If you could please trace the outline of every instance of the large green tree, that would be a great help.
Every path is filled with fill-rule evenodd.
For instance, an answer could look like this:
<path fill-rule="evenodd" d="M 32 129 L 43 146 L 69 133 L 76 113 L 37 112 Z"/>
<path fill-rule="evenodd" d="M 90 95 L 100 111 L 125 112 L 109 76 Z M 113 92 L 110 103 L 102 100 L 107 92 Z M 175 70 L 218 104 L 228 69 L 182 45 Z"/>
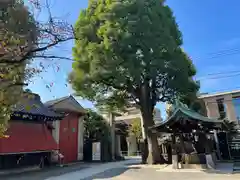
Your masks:
<path fill-rule="evenodd" d="M 148 154 L 147 159 L 149 163 L 157 163 L 160 159 L 156 135 L 147 129 L 154 124 L 153 117 L 153 111 L 157 102 L 171 101 L 175 98 L 194 90 L 199 87 L 191 78 L 196 72 L 194 67 L 191 61 L 181 47 L 182 43 L 182 37 L 172 13 L 171 9 L 161 0 L 89 0 L 89 4 L 87 9 L 82 10 L 75 25 L 75 34 L 77 39 L 73 50 L 73 54 L 75 61 L 73 65 L 73 70 L 70 76 L 70 80 L 77 95 L 87 98 L 97 103 L 106 102 L 121 102 L 121 106 L 126 102 L 135 102 L 140 109 L 143 117 L 144 126 L 148 144 Z M 142 161 L 146 162 L 146 158 Z"/>

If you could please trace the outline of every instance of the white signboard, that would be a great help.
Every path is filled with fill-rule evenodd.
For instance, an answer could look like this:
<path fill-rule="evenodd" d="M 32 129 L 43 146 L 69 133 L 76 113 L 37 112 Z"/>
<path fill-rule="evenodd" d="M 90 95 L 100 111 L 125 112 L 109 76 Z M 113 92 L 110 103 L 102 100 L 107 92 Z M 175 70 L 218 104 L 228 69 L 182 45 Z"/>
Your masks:
<path fill-rule="evenodd" d="M 101 146 L 100 142 L 96 142 L 92 144 L 92 160 L 95 161 L 100 161 L 101 159 Z"/>

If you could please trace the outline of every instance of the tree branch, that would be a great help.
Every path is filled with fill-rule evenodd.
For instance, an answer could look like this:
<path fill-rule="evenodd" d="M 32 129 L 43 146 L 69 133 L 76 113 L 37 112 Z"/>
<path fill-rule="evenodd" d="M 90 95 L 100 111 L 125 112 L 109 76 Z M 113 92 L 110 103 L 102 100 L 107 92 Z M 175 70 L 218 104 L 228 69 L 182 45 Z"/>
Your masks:
<path fill-rule="evenodd" d="M 60 56 L 54 56 L 40 55 L 34 55 L 34 58 L 39 58 L 52 59 L 62 59 L 72 61 L 76 61 L 74 59 Z"/>
<path fill-rule="evenodd" d="M 21 63 L 30 58 L 33 53 L 44 51 L 52 47 L 53 47 L 58 44 L 64 42 L 74 39 L 74 37 L 68 37 L 70 38 L 63 39 L 47 45 L 43 47 L 38 48 L 28 51 L 24 56 L 19 59 L 21 60 L 15 60 L 15 61 L 7 59 L 1 60 L 0 59 L 0 63 L 15 64 Z M 35 57 L 34 55 L 33 58 Z"/>

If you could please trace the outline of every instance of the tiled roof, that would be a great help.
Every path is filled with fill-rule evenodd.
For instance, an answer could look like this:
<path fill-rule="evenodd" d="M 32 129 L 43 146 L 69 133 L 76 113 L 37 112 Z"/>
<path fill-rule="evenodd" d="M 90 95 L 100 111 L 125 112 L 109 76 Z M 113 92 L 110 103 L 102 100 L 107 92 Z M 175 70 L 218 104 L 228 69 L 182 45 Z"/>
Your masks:
<path fill-rule="evenodd" d="M 69 96 L 67 96 L 53 100 L 45 102 L 44 104 L 48 107 L 53 109 L 58 110 L 57 105 L 59 105 L 61 103 L 66 103 L 66 104 L 64 108 L 65 110 L 69 110 L 72 109 L 68 106 L 72 105 L 70 106 L 74 107 L 77 112 L 85 113 L 85 110 L 77 100 L 71 95 Z M 70 105 L 68 104 L 67 103 L 70 102 Z M 67 105 L 68 107 L 66 107 Z"/>
<path fill-rule="evenodd" d="M 156 124 L 149 129 L 152 129 L 161 127 L 165 127 L 181 119 L 177 118 L 176 117 L 180 115 L 184 115 L 188 117 L 189 117 L 189 119 L 193 121 L 206 123 L 219 124 L 223 123 L 223 121 L 221 120 L 208 118 L 208 117 L 203 116 L 196 112 L 185 107 L 180 106 L 176 108 L 176 109 L 173 113 L 166 121 Z"/>
<path fill-rule="evenodd" d="M 54 105 L 55 104 L 60 102 L 69 98 L 69 96 L 65 96 L 65 97 L 60 98 L 48 101 L 44 103 L 45 105 L 49 107 Z"/>
<path fill-rule="evenodd" d="M 36 94 L 30 93 L 25 93 L 19 102 L 13 106 L 13 110 L 14 112 L 18 112 L 30 114 L 35 115 L 42 115 L 48 117 L 52 117 L 54 118 L 61 117 L 61 115 L 56 113 L 55 112 L 51 110 L 41 102 L 40 96 Z"/>

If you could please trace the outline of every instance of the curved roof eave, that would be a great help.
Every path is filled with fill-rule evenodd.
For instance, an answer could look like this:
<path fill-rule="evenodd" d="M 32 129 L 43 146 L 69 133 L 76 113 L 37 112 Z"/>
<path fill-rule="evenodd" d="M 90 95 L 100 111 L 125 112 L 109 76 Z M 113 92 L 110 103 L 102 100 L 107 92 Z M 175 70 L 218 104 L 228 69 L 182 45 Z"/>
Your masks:
<path fill-rule="evenodd" d="M 172 122 L 170 121 L 175 121 L 177 114 L 181 113 L 191 118 L 191 119 L 198 120 L 201 122 L 201 121 L 207 123 L 223 123 L 223 120 L 213 119 L 203 116 L 196 112 L 192 111 L 192 110 L 181 107 L 178 107 L 169 118 L 165 121 L 154 125 L 155 126 L 150 127 L 150 129 L 156 128 L 162 126 L 166 125 L 170 123 Z"/>

